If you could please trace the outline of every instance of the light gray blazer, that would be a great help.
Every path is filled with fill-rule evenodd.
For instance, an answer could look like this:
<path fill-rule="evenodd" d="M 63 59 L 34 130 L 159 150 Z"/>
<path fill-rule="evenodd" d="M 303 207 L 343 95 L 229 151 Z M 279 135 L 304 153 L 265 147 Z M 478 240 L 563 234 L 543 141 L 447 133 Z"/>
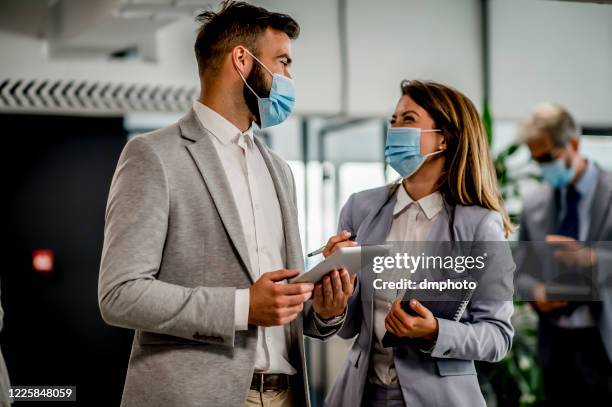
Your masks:
<path fill-rule="evenodd" d="M 612 173 L 600 169 L 598 180 L 590 212 L 591 219 L 588 232 L 587 241 L 597 252 L 598 264 L 596 268 L 597 276 L 596 284 L 599 291 L 599 298 L 602 302 L 602 311 L 596 322 L 609 358 L 612 362 L 612 210 Z M 543 183 L 536 193 L 526 198 L 521 216 L 519 241 L 545 241 L 546 235 L 556 233 L 558 212 L 554 197 L 554 191 L 548 184 Z M 548 265 L 541 261 L 528 250 L 521 250 L 517 252 L 516 260 L 519 270 L 527 265 L 527 270 L 531 267 L 541 268 L 542 275 L 546 275 Z M 531 298 L 531 291 L 534 284 L 540 280 L 530 274 L 521 272 L 517 279 L 517 288 L 527 299 Z"/>
<path fill-rule="evenodd" d="M 514 332 L 510 321 L 513 311 L 512 301 L 471 301 L 460 322 L 439 319 L 439 331 L 436 344 L 430 355 L 408 346 L 394 347 L 394 361 L 406 406 L 413 407 L 486 406 L 480 391 L 473 360 L 481 360 L 493 362 L 501 360 L 510 349 Z M 326 399 L 326 405 L 331 407 L 344 406 L 360 406 L 367 377 L 373 333 L 373 300 L 372 273 L 359 273 L 359 282 L 355 293 L 350 301 L 345 322 L 338 335 L 346 339 L 357 337 L 349 353 L 348 358 Z M 385 242 L 392 224 L 396 193 L 389 197 L 389 187 L 385 186 L 352 194 L 340 213 L 339 229 L 345 229 L 356 235 L 356 240 L 361 244 L 380 244 Z M 504 240 L 501 218 L 498 213 L 475 206 L 459 206 L 455 208 L 454 233 L 456 241 L 497 241 Z M 447 241 L 451 239 L 447 212 L 442 209 L 429 234 L 427 241 Z M 514 264 L 508 250 L 508 259 L 497 264 L 507 264 L 509 269 L 499 274 L 505 277 L 498 283 L 512 292 Z"/>
<path fill-rule="evenodd" d="M 121 154 L 109 192 L 98 292 L 101 313 L 106 323 L 135 330 L 121 406 L 239 406 L 244 404 L 253 375 L 257 332 L 255 325 L 244 331 L 234 331 L 235 289 L 249 287 L 255 280 L 237 208 L 225 173 L 209 134 L 191 109 L 179 122 L 168 127 L 130 140 Z M 256 144 L 262 154 L 274 182 L 281 211 L 284 228 L 287 268 L 303 270 L 303 258 L 299 236 L 294 181 L 288 165 L 256 138 Z M 314 322 L 311 305 L 307 302 L 303 315 L 288 326 L 291 364 L 298 370 L 293 382 L 297 403 L 309 406 L 304 357 L 303 332 L 321 339 L 335 332 L 320 333 Z"/>

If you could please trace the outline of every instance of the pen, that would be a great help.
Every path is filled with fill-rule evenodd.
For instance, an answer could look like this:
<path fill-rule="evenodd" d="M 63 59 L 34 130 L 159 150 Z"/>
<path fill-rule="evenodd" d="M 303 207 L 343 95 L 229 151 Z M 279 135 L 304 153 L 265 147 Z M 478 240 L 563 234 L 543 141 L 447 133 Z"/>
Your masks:
<path fill-rule="evenodd" d="M 308 254 L 307 253 L 307 257 L 311 257 L 322 253 L 324 250 L 326 246 L 327 245 L 323 245 L 323 246 L 316 250 Z M 355 241 L 356 237 L 356 235 L 352 234 L 347 240 L 351 241 Z"/>

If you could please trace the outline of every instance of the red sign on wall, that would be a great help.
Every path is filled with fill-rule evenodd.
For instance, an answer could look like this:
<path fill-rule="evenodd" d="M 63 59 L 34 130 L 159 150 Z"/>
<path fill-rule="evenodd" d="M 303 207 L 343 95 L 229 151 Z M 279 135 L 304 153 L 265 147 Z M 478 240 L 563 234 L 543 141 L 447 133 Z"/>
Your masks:
<path fill-rule="evenodd" d="M 35 272 L 48 273 L 53 271 L 54 263 L 54 258 L 52 250 L 34 250 L 32 256 L 32 266 Z"/>

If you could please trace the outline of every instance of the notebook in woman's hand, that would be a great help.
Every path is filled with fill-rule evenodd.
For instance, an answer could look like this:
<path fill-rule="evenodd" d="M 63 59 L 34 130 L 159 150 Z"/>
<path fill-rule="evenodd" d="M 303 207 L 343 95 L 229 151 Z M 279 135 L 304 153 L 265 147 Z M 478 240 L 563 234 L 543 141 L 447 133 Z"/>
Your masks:
<path fill-rule="evenodd" d="M 452 290 L 452 299 L 447 299 L 449 295 L 445 295 L 443 299 L 438 300 L 435 298 L 440 296 L 440 293 L 435 290 L 408 290 L 402 299 L 401 306 L 404 311 L 408 314 L 414 316 L 418 315 L 410 306 L 410 299 L 417 299 L 421 304 L 432 312 L 435 317 L 456 321 L 459 321 L 467 306 L 474 291 L 473 289 L 465 288 L 466 289 Z M 432 342 L 422 338 L 398 337 L 388 331 L 384 335 L 382 342 L 384 347 L 391 347 L 410 344 L 422 349 L 426 347 L 426 343 Z"/>

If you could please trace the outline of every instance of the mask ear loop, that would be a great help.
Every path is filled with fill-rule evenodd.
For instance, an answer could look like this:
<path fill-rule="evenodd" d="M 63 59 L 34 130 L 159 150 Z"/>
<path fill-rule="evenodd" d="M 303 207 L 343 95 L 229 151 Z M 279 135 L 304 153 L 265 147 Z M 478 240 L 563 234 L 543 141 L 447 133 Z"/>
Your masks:
<path fill-rule="evenodd" d="M 426 159 L 430 157 L 444 152 L 446 150 L 439 149 L 435 151 L 424 155 L 423 154 L 424 159 Z M 440 129 L 428 129 L 426 130 L 421 130 L 421 133 L 434 132 L 442 132 L 442 130 Z"/>
<path fill-rule="evenodd" d="M 236 69 L 243 82 L 254 95 L 259 99 L 261 99 L 261 98 L 248 83 L 239 69 L 236 66 Z M 269 73 L 273 76 L 275 75 L 250 51 L 245 47 L 242 48 L 256 61 Z"/>
<path fill-rule="evenodd" d="M 423 156 L 424 158 L 425 159 L 426 159 L 432 156 L 443 153 L 445 151 L 440 149 L 433 152 L 427 154 Z"/>
<path fill-rule="evenodd" d="M 243 75 L 236 67 L 238 73 L 242 80 L 245 86 L 259 99 L 260 99 L 259 95 L 254 91 L 252 87 L 248 84 Z"/>
<path fill-rule="evenodd" d="M 246 48 L 243 49 L 262 66 L 270 75 L 274 76 L 274 73 L 260 60 L 250 51 Z"/>

